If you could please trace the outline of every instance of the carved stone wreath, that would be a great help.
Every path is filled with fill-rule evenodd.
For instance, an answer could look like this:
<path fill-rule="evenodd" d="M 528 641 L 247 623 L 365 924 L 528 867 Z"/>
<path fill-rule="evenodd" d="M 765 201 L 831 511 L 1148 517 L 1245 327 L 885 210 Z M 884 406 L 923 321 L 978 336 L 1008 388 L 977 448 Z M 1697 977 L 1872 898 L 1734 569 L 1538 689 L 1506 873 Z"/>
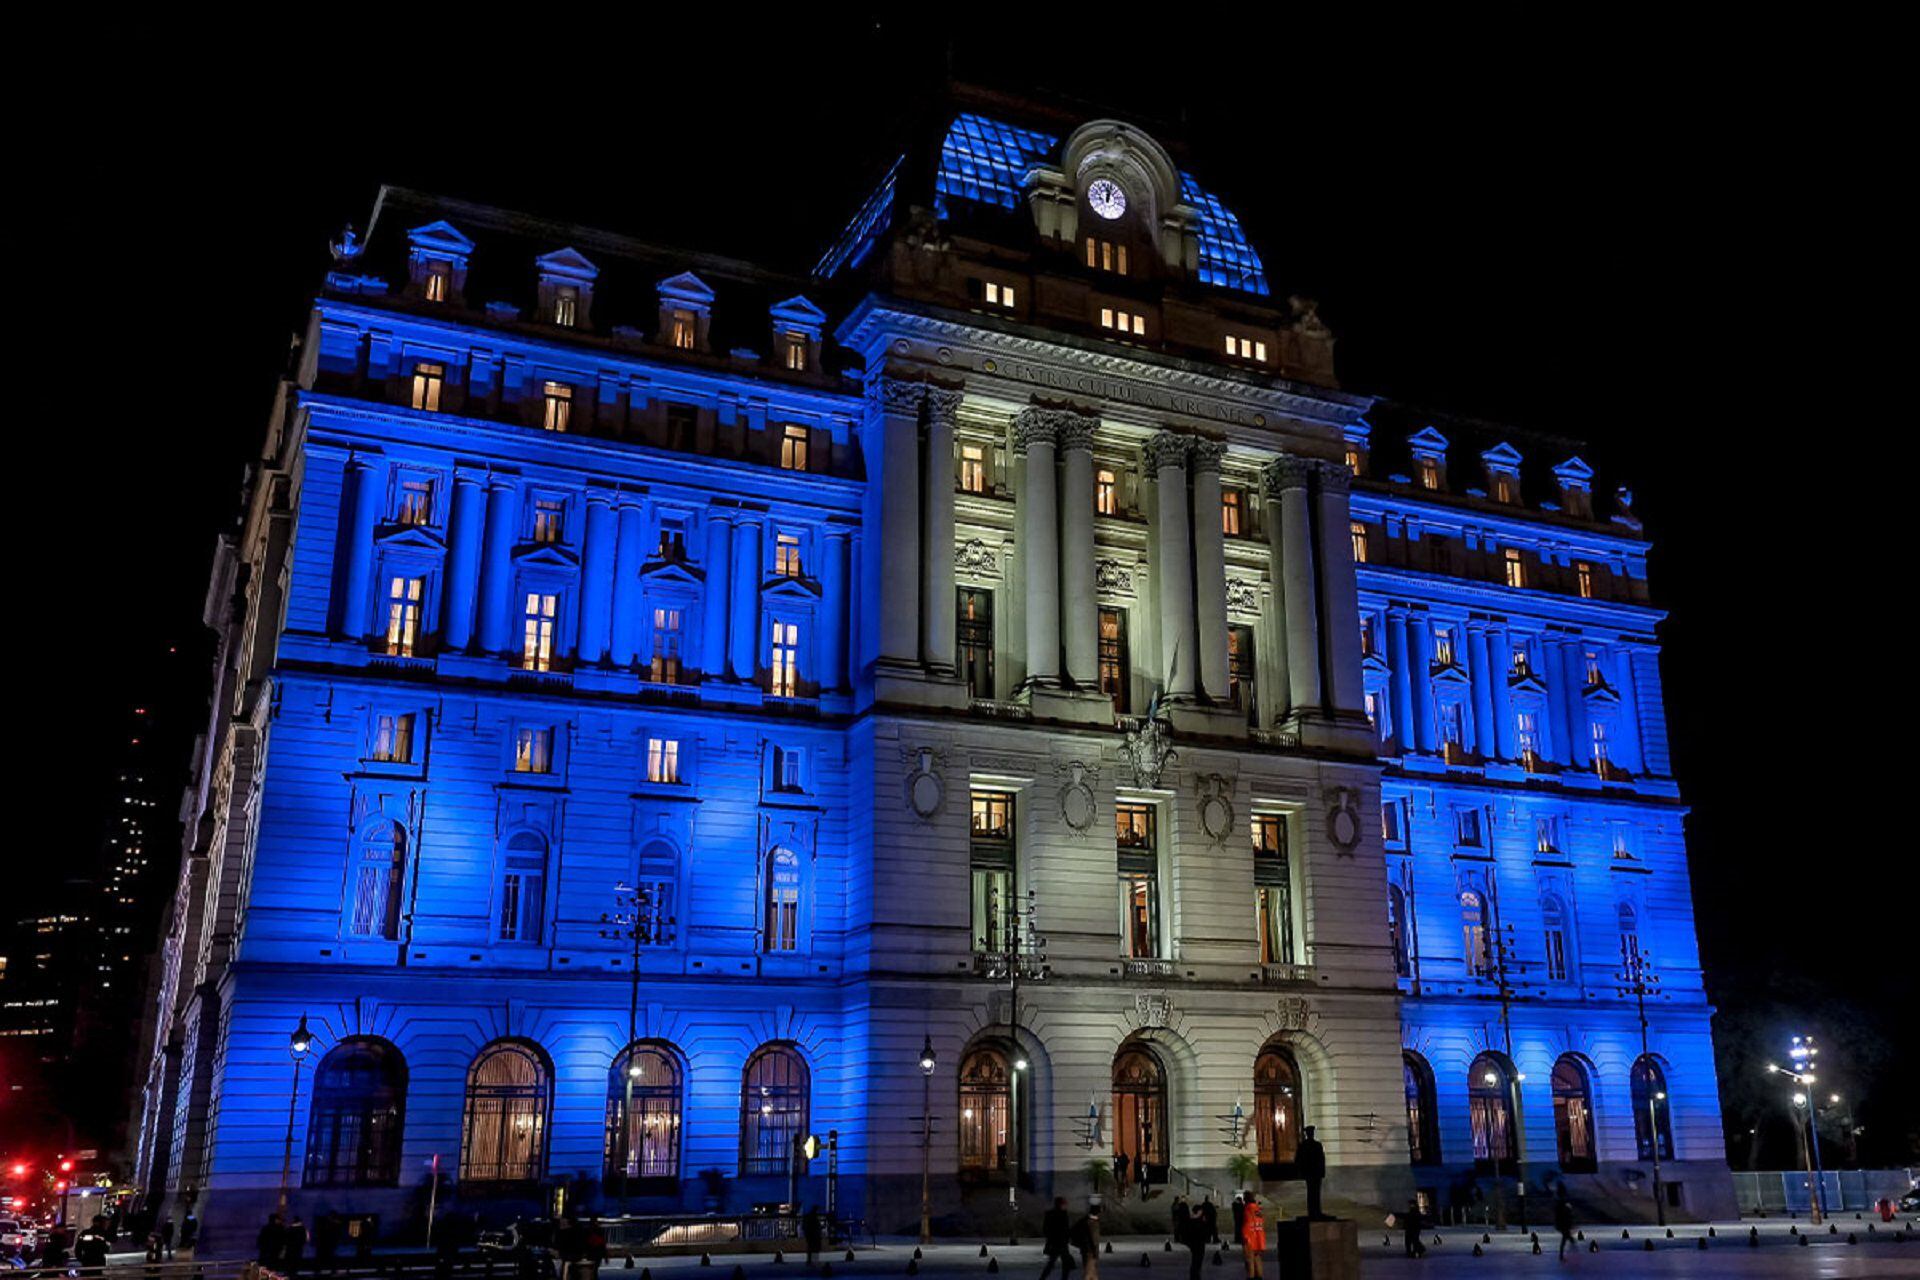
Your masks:
<path fill-rule="evenodd" d="M 1059 793 L 1060 812 L 1063 823 L 1077 835 L 1084 835 L 1094 828 L 1097 813 L 1097 803 L 1091 783 L 1097 779 L 1097 770 L 1079 761 L 1071 761 L 1064 767 L 1062 784 Z"/>
<path fill-rule="evenodd" d="M 1333 790 L 1327 816 L 1328 838 L 1341 856 L 1352 857 L 1361 840 L 1363 832 L 1358 801 L 1358 793 L 1352 788 L 1340 787 Z"/>
<path fill-rule="evenodd" d="M 1231 799 L 1231 783 L 1222 775 L 1215 773 L 1202 776 L 1196 780 L 1198 818 L 1202 829 L 1214 844 L 1220 845 L 1234 829 L 1235 811 Z"/>
<path fill-rule="evenodd" d="M 936 768 L 940 755 L 932 748 L 922 747 L 917 749 L 915 766 L 905 780 L 906 799 L 911 810 L 923 821 L 931 820 L 940 810 L 944 804 L 945 784 Z"/>

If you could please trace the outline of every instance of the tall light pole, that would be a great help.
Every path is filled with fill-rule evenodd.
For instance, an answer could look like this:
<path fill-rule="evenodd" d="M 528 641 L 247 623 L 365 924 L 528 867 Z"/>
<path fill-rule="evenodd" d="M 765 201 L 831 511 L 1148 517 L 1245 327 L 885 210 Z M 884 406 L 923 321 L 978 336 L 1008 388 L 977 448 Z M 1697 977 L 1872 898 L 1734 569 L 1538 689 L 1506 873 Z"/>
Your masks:
<path fill-rule="evenodd" d="M 1642 1051 L 1641 1060 L 1651 1064 L 1649 1024 L 1646 1008 L 1648 995 L 1658 995 L 1659 981 L 1648 959 L 1635 942 L 1625 948 L 1618 992 L 1622 997 L 1631 996 L 1636 1002 Z M 1661 1136 L 1658 1104 L 1666 1098 L 1665 1091 L 1650 1091 L 1648 1101 L 1650 1146 L 1653 1174 L 1653 1194 L 1658 1225 L 1666 1225 L 1661 1159 Z"/>
<path fill-rule="evenodd" d="M 1528 1230 L 1524 1124 L 1520 1086 L 1526 1079 L 1514 1060 L 1511 1020 L 1511 1004 L 1522 993 L 1513 979 L 1527 968 L 1526 963 L 1513 958 L 1514 944 L 1511 926 L 1502 926 L 1496 921 L 1489 938 L 1507 1065 L 1510 1069 L 1508 1081 L 1508 1099 L 1512 1113 L 1520 1230 Z"/>
<path fill-rule="evenodd" d="M 628 1031 L 624 1047 L 615 1054 L 615 1063 L 626 1057 L 626 1068 L 623 1074 L 624 1097 L 618 1148 L 620 1158 L 622 1215 L 630 1215 L 630 1184 L 632 1177 L 633 1088 L 640 1069 L 632 1053 L 637 1036 L 637 1009 L 643 948 L 670 939 L 672 920 L 663 915 L 658 893 L 649 885 L 635 886 L 622 882 L 615 885 L 617 910 L 601 914 L 601 938 L 629 941 L 629 983 L 630 989 Z"/>
<path fill-rule="evenodd" d="M 278 1200 L 279 1211 L 283 1218 L 288 1210 L 292 1153 L 300 1078 L 304 1060 L 312 1046 L 312 1037 L 308 1029 L 306 1016 L 303 1012 L 298 1025 L 289 1040 L 289 1051 L 293 1066 L 287 1123 L 283 1148 L 283 1157 Z"/>
<path fill-rule="evenodd" d="M 1011 894 L 1002 916 L 1004 950 L 986 955 L 988 976 L 1009 981 L 1009 1090 L 1007 1126 L 1008 1201 L 1010 1214 L 1009 1244 L 1017 1244 L 1019 1168 L 1019 1095 L 1021 1079 L 1029 1064 L 1020 1045 L 1020 981 L 1044 979 L 1047 973 L 1044 939 L 1038 935 L 1033 889 L 1028 890 L 1023 904 L 1017 894 Z"/>
<path fill-rule="evenodd" d="M 1790 1042 L 1789 1055 L 1792 1066 L 1785 1068 L 1769 1062 L 1767 1069 L 1769 1073 L 1782 1075 L 1797 1087 L 1791 1099 L 1796 1122 L 1802 1122 L 1801 1111 L 1805 1112 L 1803 1138 L 1807 1162 L 1812 1179 L 1810 1210 L 1811 1221 L 1817 1226 L 1824 1220 L 1822 1176 L 1816 1110 L 1811 1089 L 1818 1079 L 1813 1069 L 1819 1052 L 1811 1037 L 1793 1035 Z"/>
<path fill-rule="evenodd" d="M 923 1076 L 922 1175 L 920 1226 L 920 1243 L 924 1245 L 931 1243 L 930 1212 L 930 1156 L 932 1121 L 930 1106 L 930 1084 L 937 1063 L 929 1034 L 924 1040 L 919 1065 Z"/>

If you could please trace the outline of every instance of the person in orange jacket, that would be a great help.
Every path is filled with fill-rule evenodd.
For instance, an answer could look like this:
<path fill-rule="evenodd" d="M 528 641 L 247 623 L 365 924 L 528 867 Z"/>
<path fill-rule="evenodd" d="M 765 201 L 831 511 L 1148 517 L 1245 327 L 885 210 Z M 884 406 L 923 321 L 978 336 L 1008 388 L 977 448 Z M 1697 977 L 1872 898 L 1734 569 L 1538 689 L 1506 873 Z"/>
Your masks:
<path fill-rule="evenodd" d="M 1262 1280 L 1264 1252 L 1267 1243 L 1264 1213 L 1256 1196 L 1250 1193 L 1246 1197 L 1244 1222 L 1242 1232 L 1243 1258 L 1248 1280 Z"/>

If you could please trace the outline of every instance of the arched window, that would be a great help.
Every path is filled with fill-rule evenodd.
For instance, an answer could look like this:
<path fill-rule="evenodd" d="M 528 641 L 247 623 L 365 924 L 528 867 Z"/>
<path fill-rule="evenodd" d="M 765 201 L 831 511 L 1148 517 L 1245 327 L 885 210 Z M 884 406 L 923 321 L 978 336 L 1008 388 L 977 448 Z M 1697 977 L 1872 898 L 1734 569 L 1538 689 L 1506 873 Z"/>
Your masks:
<path fill-rule="evenodd" d="M 1440 1156 L 1434 1078 L 1430 1067 L 1421 1056 L 1410 1051 L 1403 1051 L 1403 1062 L 1410 1163 L 1417 1166 L 1439 1164 Z"/>
<path fill-rule="evenodd" d="M 1388 904 L 1389 910 L 1389 933 L 1393 952 L 1396 976 L 1411 977 L 1411 965 L 1407 918 L 1407 904 L 1405 891 L 1398 884 L 1390 884 Z"/>
<path fill-rule="evenodd" d="M 763 908 L 763 946 L 767 953 L 793 952 L 799 949 L 799 921 L 801 878 L 800 860 L 795 851 L 782 847 L 772 850 L 767 859 Z"/>
<path fill-rule="evenodd" d="M 1469 1075 L 1469 1116 L 1474 1160 L 1482 1172 L 1508 1171 L 1514 1163 L 1511 1074 L 1502 1058 L 1490 1053 L 1483 1053 L 1473 1060 Z"/>
<path fill-rule="evenodd" d="M 1641 947 L 1639 933 L 1638 914 L 1632 903 L 1622 902 L 1617 907 L 1617 919 L 1620 938 L 1620 951 L 1623 964 L 1631 968 L 1637 957 L 1643 959 L 1645 954 Z"/>
<path fill-rule="evenodd" d="M 1652 1160 L 1657 1136 L 1660 1159 L 1667 1160 L 1674 1159 L 1674 1146 L 1666 1079 L 1661 1065 L 1653 1056 L 1643 1055 L 1634 1062 L 1631 1071 L 1631 1088 L 1638 1159 Z"/>
<path fill-rule="evenodd" d="M 1567 914 L 1563 900 L 1556 894 L 1547 894 L 1541 901 L 1546 980 L 1553 982 L 1563 982 L 1569 978 L 1571 970 Z"/>
<path fill-rule="evenodd" d="M 1006 1169 L 1011 1099 L 1007 1053 L 998 1045 L 980 1045 L 970 1050 L 962 1060 L 959 1075 L 959 1158 L 961 1175 L 977 1177 Z"/>
<path fill-rule="evenodd" d="M 682 1074 L 678 1058 L 670 1046 L 643 1041 L 632 1045 L 615 1060 L 608 1079 L 605 1165 L 610 1179 L 677 1179 L 680 1171 L 680 1136 L 682 1117 Z"/>
<path fill-rule="evenodd" d="M 1290 1052 L 1279 1044 L 1269 1044 L 1257 1055 L 1254 1073 L 1254 1107 L 1253 1122 L 1262 1177 L 1281 1177 L 1290 1168 L 1295 1158 L 1302 1120 L 1302 1105 L 1300 1072 Z"/>
<path fill-rule="evenodd" d="M 1166 1075 L 1158 1056 L 1145 1044 L 1124 1045 L 1113 1063 L 1113 1141 L 1116 1155 L 1126 1154 L 1130 1164 L 1129 1178 L 1136 1181 L 1162 1179 L 1168 1164 L 1167 1103 Z"/>
<path fill-rule="evenodd" d="M 363 826 L 356 842 L 351 884 L 350 933 L 356 937 L 397 940 L 407 842 L 405 828 L 399 823 L 381 816 Z"/>
<path fill-rule="evenodd" d="M 523 830 L 513 833 L 507 840 L 503 855 L 499 919 L 499 939 L 508 942 L 539 943 L 543 932 L 548 843 L 538 832 Z"/>
<path fill-rule="evenodd" d="M 1591 1089 L 1587 1070 L 1578 1058 L 1568 1053 L 1555 1062 L 1552 1074 L 1554 1116 L 1559 1164 L 1564 1172 L 1594 1172 L 1597 1166 L 1593 1129 Z"/>
<path fill-rule="evenodd" d="M 551 1099 L 551 1077 L 543 1057 L 529 1044 L 502 1040 L 485 1048 L 469 1071 L 459 1177 L 466 1182 L 535 1182 L 543 1175 L 546 1151 L 546 1131 Z"/>
<path fill-rule="evenodd" d="M 807 1134 L 810 1086 L 808 1068 L 791 1045 L 777 1044 L 762 1047 L 749 1059 L 743 1076 L 740 1175 L 744 1176 L 787 1173 L 795 1137 Z"/>
<path fill-rule="evenodd" d="M 303 1183 L 311 1187 L 395 1186 L 398 1181 L 407 1073 L 400 1051 L 384 1041 L 358 1038 L 341 1042 L 324 1057 L 315 1072 Z"/>
<path fill-rule="evenodd" d="M 1492 959 L 1489 947 L 1491 936 L 1491 922 L 1489 909 L 1485 896 L 1472 889 L 1461 892 L 1460 901 L 1463 932 L 1463 953 L 1466 971 L 1469 976 L 1484 977 L 1492 973 Z"/>

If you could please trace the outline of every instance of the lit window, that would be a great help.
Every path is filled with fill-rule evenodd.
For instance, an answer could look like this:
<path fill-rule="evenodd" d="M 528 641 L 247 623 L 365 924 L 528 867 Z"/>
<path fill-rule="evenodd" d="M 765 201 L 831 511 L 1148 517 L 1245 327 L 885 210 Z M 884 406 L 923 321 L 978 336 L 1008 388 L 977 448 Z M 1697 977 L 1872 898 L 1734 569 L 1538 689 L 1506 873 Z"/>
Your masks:
<path fill-rule="evenodd" d="M 650 738 L 648 748 L 647 782 L 659 784 L 676 784 L 680 783 L 679 764 L 679 741 L 674 739 Z"/>
<path fill-rule="evenodd" d="M 1510 675 L 1517 677 L 1529 677 L 1532 673 L 1530 650 L 1525 643 L 1514 644 L 1512 649 Z"/>
<path fill-rule="evenodd" d="M 1511 504 L 1518 501 L 1518 482 L 1516 477 L 1508 473 L 1500 472 L 1491 476 L 1494 501 Z"/>
<path fill-rule="evenodd" d="M 775 621 L 772 625 L 770 664 L 770 693 L 777 697 L 797 697 L 798 687 L 797 657 L 798 653 L 798 629 L 795 623 Z"/>
<path fill-rule="evenodd" d="M 1144 315 L 1104 306 L 1101 310 L 1100 324 L 1104 328 L 1122 333 L 1143 336 L 1145 331 Z"/>
<path fill-rule="evenodd" d="M 1223 533 L 1228 536 L 1240 536 L 1243 531 L 1245 496 L 1241 489 L 1223 489 L 1221 497 Z"/>
<path fill-rule="evenodd" d="M 1506 585 L 1513 588 L 1524 588 L 1526 584 L 1525 577 L 1525 568 L 1521 552 L 1516 548 L 1506 548 L 1503 554 L 1503 564 Z"/>
<path fill-rule="evenodd" d="M 681 612 L 678 608 L 658 607 L 653 612 L 652 653 L 649 670 L 649 679 L 654 683 L 674 685 L 679 683 L 681 671 Z"/>
<path fill-rule="evenodd" d="M 1154 809 L 1150 804 L 1122 803 L 1116 806 L 1116 845 L 1124 849 L 1152 848 L 1154 843 Z"/>
<path fill-rule="evenodd" d="M 417 410 L 436 412 L 440 410 L 445 377 L 445 365 L 433 362 L 417 362 L 414 367 L 412 382 L 411 407 Z"/>
<path fill-rule="evenodd" d="M 1448 667 L 1455 665 L 1454 634 L 1452 628 L 1443 628 L 1434 629 L 1434 663 L 1439 666 Z"/>
<path fill-rule="evenodd" d="M 1099 610 L 1097 625 L 1097 674 L 1100 691 L 1112 701 L 1115 711 L 1124 714 L 1129 707 L 1130 679 L 1125 610 L 1104 607 Z"/>
<path fill-rule="evenodd" d="M 549 431 L 566 432 L 569 424 L 572 401 L 572 388 L 568 385 L 552 381 L 545 381 L 544 390 L 543 428 Z"/>
<path fill-rule="evenodd" d="M 402 525 L 412 527 L 427 527 L 432 524 L 433 512 L 432 502 L 433 486 L 432 481 L 423 479 L 405 479 L 400 486 L 400 500 L 397 522 Z"/>
<path fill-rule="evenodd" d="M 1226 354 L 1231 357 L 1263 363 L 1267 362 L 1267 347 L 1265 341 L 1252 339 L 1242 336 L 1228 334 L 1225 338 Z"/>
<path fill-rule="evenodd" d="M 1008 941 L 1011 921 L 1014 848 L 1013 820 L 1015 797 L 1009 792 L 974 790 L 970 798 L 970 919 L 974 950 L 989 953 L 1003 953 L 1009 950 Z"/>
<path fill-rule="evenodd" d="M 1631 850 L 1628 831 L 1624 824 L 1616 824 L 1613 829 L 1611 846 L 1612 858 L 1619 860 L 1632 860 L 1634 856 Z"/>
<path fill-rule="evenodd" d="M 969 493 L 982 494 L 986 492 L 986 476 L 985 449 L 983 445 L 962 443 L 960 450 L 960 485 L 962 490 Z"/>
<path fill-rule="evenodd" d="M 789 533 L 780 533 L 776 535 L 775 560 L 775 573 L 779 576 L 798 578 L 802 576 L 801 542 L 798 535 Z"/>
<path fill-rule="evenodd" d="M 1433 459 L 1419 459 L 1416 463 L 1418 481 L 1421 487 L 1430 490 L 1437 490 L 1441 488 L 1441 474 L 1439 462 Z"/>
<path fill-rule="evenodd" d="M 537 498 L 534 505 L 533 520 L 533 541 L 540 544 L 557 544 L 563 540 L 565 503 L 561 498 Z"/>
<path fill-rule="evenodd" d="M 389 611 L 386 644 L 387 654 L 399 656 L 414 655 L 416 642 L 419 637 L 425 585 L 425 577 L 396 577 L 391 578 L 388 596 Z"/>
<path fill-rule="evenodd" d="M 784 335 L 785 367 L 792 371 L 805 371 L 807 367 L 808 341 L 805 334 L 790 331 Z"/>
<path fill-rule="evenodd" d="M 987 304 L 1010 309 L 1015 306 L 1015 286 L 989 281 L 984 284 L 984 297 Z"/>
<path fill-rule="evenodd" d="M 400 714 L 382 714 L 377 717 L 371 755 L 371 759 L 378 763 L 404 764 L 412 762 L 415 717 L 412 713 Z"/>
<path fill-rule="evenodd" d="M 1348 469 L 1354 476 L 1362 476 L 1364 464 L 1363 456 L 1357 448 L 1350 447 L 1345 450 L 1345 462 Z"/>
<path fill-rule="evenodd" d="M 801 471 L 809 470 L 809 449 L 811 432 L 807 427 L 797 424 L 786 424 L 783 428 L 780 465 L 783 469 Z"/>
<path fill-rule="evenodd" d="M 1097 472 L 1095 483 L 1096 510 L 1098 514 L 1110 516 L 1118 515 L 1117 494 L 1117 477 L 1114 471 L 1104 469 Z"/>
<path fill-rule="evenodd" d="M 775 790 L 785 792 L 800 792 L 804 790 L 803 771 L 805 752 L 803 748 L 782 747 L 777 745 L 773 748 L 772 763 L 773 786 Z"/>
<path fill-rule="evenodd" d="M 1088 267 L 1124 275 L 1129 273 L 1128 250 L 1126 246 L 1088 236 L 1085 240 L 1085 260 Z"/>
<path fill-rule="evenodd" d="M 576 323 L 579 297 L 577 287 L 569 285 L 557 287 L 554 296 L 553 323 L 562 327 L 573 327 Z"/>
<path fill-rule="evenodd" d="M 522 727 L 516 731 L 513 770 L 518 773 L 547 774 L 552 771 L 553 730 L 549 727 L 536 728 Z"/>
<path fill-rule="evenodd" d="M 1365 524 L 1354 520 L 1350 525 L 1353 561 L 1357 564 L 1368 563 L 1368 532 Z"/>
<path fill-rule="evenodd" d="M 1593 573 L 1591 563 L 1584 561 L 1576 561 L 1575 565 L 1578 595 L 1582 598 L 1591 599 L 1593 595 Z"/>
<path fill-rule="evenodd" d="M 1534 840 L 1536 854 L 1552 854 L 1558 852 L 1558 842 L 1555 818 L 1543 815 L 1535 817 L 1534 826 Z"/>
<path fill-rule="evenodd" d="M 1516 714 L 1517 735 L 1523 763 L 1529 771 L 1537 771 L 1542 763 L 1537 714 L 1529 711 L 1523 711 Z"/>
<path fill-rule="evenodd" d="M 680 563 L 685 561 L 685 529 L 680 523 L 663 521 L 659 531 L 658 559 L 668 563 Z"/>
<path fill-rule="evenodd" d="M 1460 904 L 1462 919 L 1465 968 L 1469 976 L 1483 977 L 1491 974 L 1493 967 L 1489 946 L 1491 939 L 1490 915 L 1484 899 L 1479 893 L 1469 890 L 1460 895 Z"/>
<path fill-rule="evenodd" d="M 1600 655 L 1597 650 L 1585 650 L 1584 655 L 1585 683 L 1588 688 L 1601 687 L 1605 685 Z"/>
<path fill-rule="evenodd" d="M 794 951 L 798 949 L 798 911 L 800 891 L 800 865 L 798 857 L 790 850 L 778 847 L 769 855 L 765 906 L 764 935 L 765 949 L 769 952 Z"/>
<path fill-rule="evenodd" d="M 1609 746 L 1605 724 L 1601 722 L 1593 722 L 1590 727 L 1592 760 L 1595 771 L 1603 776 L 1607 775 L 1610 769 Z"/>
<path fill-rule="evenodd" d="M 445 301 L 448 297 L 450 269 L 449 263 L 429 263 L 424 281 L 424 296 L 427 301 L 436 303 Z"/>
<path fill-rule="evenodd" d="M 1297 962 L 1292 905 L 1292 888 L 1285 818 L 1278 814 L 1254 814 L 1252 820 L 1256 922 L 1261 964 L 1291 964 Z"/>
<path fill-rule="evenodd" d="M 523 643 L 522 664 L 524 669 L 532 671 L 550 671 L 554 652 L 555 626 L 557 611 L 557 596 L 553 594 L 527 593 L 523 616 Z"/>
<path fill-rule="evenodd" d="M 670 345 L 678 349 L 690 350 L 695 347 L 697 336 L 697 321 L 694 311 L 683 309 L 676 309 L 670 313 L 669 328 Z"/>
<path fill-rule="evenodd" d="M 1567 953 L 1567 926 L 1564 906 L 1557 897 L 1550 896 L 1542 902 L 1546 975 L 1549 981 L 1565 982 L 1570 974 Z"/>

